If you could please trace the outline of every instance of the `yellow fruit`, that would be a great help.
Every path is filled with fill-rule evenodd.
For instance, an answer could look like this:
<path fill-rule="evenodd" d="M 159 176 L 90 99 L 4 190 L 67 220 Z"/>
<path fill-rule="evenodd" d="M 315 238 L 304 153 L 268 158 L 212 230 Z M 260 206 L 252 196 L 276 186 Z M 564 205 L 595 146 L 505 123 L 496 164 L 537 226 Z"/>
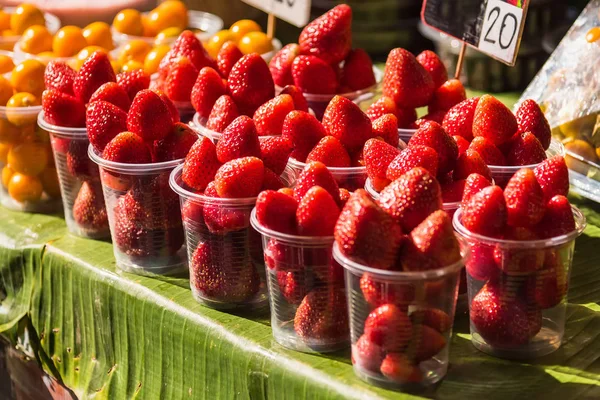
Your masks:
<path fill-rule="evenodd" d="M 29 4 L 20 4 L 16 9 L 10 18 L 10 28 L 15 34 L 20 35 L 28 28 L 34 25 L 45 25 L 45 19 L 43 14 L 38 8 L 33 5 Z"/>
<path fill-rule="evenodd" d="M 30 93 L 20 92 L 15 94 L 11 97 L 7 103 L 6 108 L 17 108 L 26 107 L 39 106 L 40 104 L 39 99 Z"/>
<path fill-rule="evenodd" d="M 600 38 L 600 27 L 597 26 L 592 28 L 586 33 L 586 41 L 590 43 L 597 42 Z"/>
<path fill-rule="evenodd" d="M 219 51 L 225 42 L 230 41 L 234 41 L 234 36 L 232 32 L 228 30 L 221 30 L 211 37 L 207 43 L 205 44 L 205 48 L 210 55 L 215 59 Z"/>
<path fill-rule="evenodd" d="M 16 92 L 25 92 L 30 93 L 37 97 L 40 97 L 44 88 L 44 76 L 45 66 L 41 61 L 33 59 L 28 59 L 19 64 L 13 69 L 10 80 L 12 86 Z"/>
<path fill-rule="evenodd" d="M 46 27 L 41 25 L 34 25 L 26 30 L 20 40 L 20 47 L 24 52 L 32 54 L 38 54 L 43 52 L 52 50 L 53 41 L 53 37 Z"/>
<path fill-rule="evenodd" d="M 166 44 L 173 40 L 180 35 L 182 31 L 180 28 L 176 27 L 171 27 L 163 30 L 159 32 L 154 41 L 155 45 Z"/>
<path fill-rule="evenodd" d="M 11 147 L 11 143 L 0 142 L 0 163 L 3 164 L 7 164 L 7 157 Z"/>
<path fill-rule="evenodd" d="M 565 149 L 568 151 L 578 155 L 582 157 L 583 159 L 594 162 L 597 162 L 598 158 L 594 149 L 587 141 L 576 139 L 565 143 Z M 589 165 L 567 154 L 565 157 L 565 161 L 567 165 L 570 169 L 585 175 L 587 174 L 589 169 Z"/>
<path fill-rule="evenodd" d="M 37 54 L 38 57 L 42 63 L 46 64 L 50 61 L 56 58 L 56 55 L 51 51 L 48 51 Z"/>
<path fill-rule="evenodd" d="M 83 35 L 82 30 L 78 27 L 70 25 L 61 28 L 54 37 L 52 45 L 52 49 L 57 57 L 70 57 L 76 54 L 87 45 L 87 42 Z"/>
<path fill-rule="evenodd" d="M 151 74 L 157 72 L 160 62 L 169 51 L 171 46 L 162 44 L 164 45 L 159 45 L 153 48 L 147 55 L 144 61 L 144 69 L 146 73 Z"/>
<path fill-rule="evenodd" d="M 17 142 L 20 138 L 21 132 L 19 128 L 8 121 L 8 119 L 0 118 L 0 142 L 9 143 L 13 143 Z"/>
<path fill-rule="evenodd" d="M 254 32 L 262 32 L 260 25 L 252 20 L 244 19 L 238 21 L 231 25 L 230 30 L 233 35 L 233 39 L 237 44 L 247 33 Z"/>
<path fill-rule="evenodd" d="M 6 106 L 8 100 L 12 97 L 13 93 L 13 89 L 10 83 L 7 79 L 2 76 L 0 76 L 0 106 Z"/>
<path fill-rule="evenodd" d="M 110 26 L 104 22 L 93 22 L 85 27 L 82 32 L 88 46 L 98 46 L 103 48 L 109 51 L 114 48 Z"/>
<path fill-rule="evenodd" d="M 0 74 L 4 74 L 10 72 L 14 68 L 14 64 L 11 57 L 7 55 L 0 55 Z"/>
<path fill-rule="evenodd" d="M 11 178 L 14 174 L 15 173 L 13 169 L 9 166 L 7 165 L 2 168 L 2 174 L 1 178 L 2 180 L 2 184 L 7 190 Z"/>
<path fill-rule="evenodd" d="M 140 36 L 143 34 L 143 30 L 142 19 L 140 12 L 134 9 L 124 9 L 116 15 L 113 21 L 113 26 L 116 30 L 118 32 L 129 35 Z"/>
<path fill-rule="evenodd" d="M 151 50 L 151 45 L 144 40 L 140 39 L 135 39 L 126 44 L 122 50 L 119 56 L 119 62 L 124 65 L 129 61 L 132 60 L 143 63 L 146 56 Z"/>
<path fill-rule="evenodd" d="M 61 195 L 59 182 L 56 169 L 54 168 L 46 168 L 40 175 L 39 177 L 44 191 L 49 197 L 54 198 L 59 198 Z"/>
<path fill-rule="evenodd" d="M 110 62 L 113 70 L 115 73 L 115 74 L 119 73 L 121 69 L 121 65 L 119 61 L 115 60 L 111 60 Z"/>
<path fill-rule="evenodd" d="M 11 20 L 10 14 L 0 9 L 0 31 L 10 30 L 10 18 Z"/>
<path fill-rule="evenodd" d="M 105 51 L 105 49 L 99 46 L 88 46 L 79 51 L 76 55 L 72 66 L 75 70 L 79 70 L 87 58 L 94 52 L 99 50 L 101 51 Z"/>
<path fill-rule="evenodd" d="M 42 184 L 39 178 L 22 174 L 15 172 L 11 177 L 8 186 L 9 195 L 18 202 L 33 202 L 37 201 L 41 198 L 43 190 Z"/>
<path fill-rule="evenodd" d="M 188 11 L 185 5 L 181 1 L 169 0 L 162 3 L 149 13 L 147 22 L 150 33 L 155 35 L 167 28 L 175 27 L 184 30 L 188 24 Z"/>
<path fill-rule="evenodd" d="M 19 36 L 16 33 L 11 30 L 4 30 L 6 31 L 2 31 L 0 36 L 5 37 L 10 37 Z M 12 49 L 7 49 L 10 50 Z"/>
<path fill-rule="evenodd" d="M 34 111 L 33 113 L 23 109 L 27 107 L 39 106 L 41 104 L 39 98 L 30 93 L 20 92 L 12 96 L 9 100 L 6 107 L 6 116 L 9 122 L 18 127 L 23 127 L 30 124 L 33 125 L 37 120 L 37 115 Z"/>
<path fill-rule="evenodd" d="M 245 54 L 255 53 L 262 54 L 269 52 L 273 50 L 272 42 L 265 33 L 261 32 L 250 32 L 244 36 L 238 44 L 240 51 Z"/>
<path fill-rule="evenodd" d="M 17 172 L 28 175 L 35 176 L 39 174 L 44 170 L 48 163 L 48 153 L 45 146 L 43 144 L 35 143 L 24 143 L 13 146 L 9 151 L 7 159 L 9 165 Z"/>
<path fill-rule="evenodd" d="M 132 70 L 144 69 L 144 65 L 141 63 L 137 61 L 133 60 L 128 60 L 121 68 L 121 72 L 134 71 Z"/>

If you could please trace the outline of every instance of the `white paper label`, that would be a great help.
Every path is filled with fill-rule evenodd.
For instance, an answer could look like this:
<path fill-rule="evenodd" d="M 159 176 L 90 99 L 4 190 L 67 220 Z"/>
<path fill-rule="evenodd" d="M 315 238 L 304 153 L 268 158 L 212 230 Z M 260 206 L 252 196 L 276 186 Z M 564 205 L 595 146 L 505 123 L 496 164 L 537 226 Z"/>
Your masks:
<path fill-rule="evenodd" d="M 275 16 L 290 23 L 298 27 L 303 27 L 309 22 L 310 16 L 311 0 L 243 0 L 244 2 Z"/>
<path fill-rule="evenodd" d="M 514 6 L 501 0 L 489 0 L 485 12 L 482 29 L 479 41 L 478 48 L 482 51 L 492 55 L 509 63 L 513 61 L 519 40 L 519 33 L 523 16 L 523 11 L 520 7 Z"/>

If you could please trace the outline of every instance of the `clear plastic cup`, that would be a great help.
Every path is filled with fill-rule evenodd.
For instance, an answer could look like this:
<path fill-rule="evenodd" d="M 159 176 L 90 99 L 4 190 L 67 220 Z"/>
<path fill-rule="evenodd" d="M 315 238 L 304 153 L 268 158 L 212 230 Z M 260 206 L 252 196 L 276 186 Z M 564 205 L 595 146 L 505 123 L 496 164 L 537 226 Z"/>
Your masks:
<path fill-rule="evenodd" d="M 409 389 L 430 386 L 441 380 L 447 372 L 450 342 L 457 298 L 460 272 L 469 256 L 468 244 L 461 242 L 462 260 L 441 269 L 419 272 L 405 272 L 376 269 L 356 262 L 343 255 L 336 242 L 333 247 L 333 256 L 345 269 L 346 288 L 352 347 L 352 361 L 355 374 L 362 379 L 374 385 L 394 389 Z M 366 324 L 371 313 L 392 315 L 387 324 L 382 321 Z"/>
<path fill-rule="evenodd" d="M 60 19 L 56 15 L 49 13 L 44 13 L 45 20 L 46 22 L 46 26 L 51 34 L 53 35 L 60 29 L 61 25 Z M 12 50 L 18 41 L 21 37 L 21 35 L 17 35 L 13 36 L 8 36 L 0 37 L 0 50 Z M 4 7 L 4 11 L 10 14 L 14 13 L 16 9 L 15 7 Z"/>
<path fill-rule="evenodd" d="M 86 128 L 72 128 L 53 125 L 45 121 L 43 111 L 38 116 L 38 126 L 50 135 L 50 139 L 60 186 L 60 190 L 66 224 L 71 233 L 78 236 L 97 239 L 110 237 L 109 227 L 98 166 L 89 159 L 88 152 L 89 141 Z"/>
<path fill-rule="evenodd" d="M 0 168 L 2 172 L 2 183 L 0 187 L 0 202 L 4 207 L 18 211 L 45 213 L 50 214 L 60 212 L 61 206 L 60 191 L 49 136 L 37 126 L 37 116 L 43 110 L 41 106 L 18 108 L 0 107 Z"/>
<path fill-rule="evenodd" d="M 343 311 L 346 301 L 344 287 L 344 276 L 343 269 L 332 257 L 333 236 L 310 237 L 286 234 L 269 229 L 258 223 L 255 208 L 251 215 L 251 224 L 262 236 L 262 240 L 271 311 L 271 325 L 275 340 L 284 347 L 303 352 L 331 352 L 346 348 L 349 343 L 349 338 L 347 314 Z M 318 318 L 327 321 L 321 326 L 312 325 Z"/>
<path fill-rule="evenodd" d="M 344 188 L 351 192 L 357 189 L 364 187 L 367 177 L 366 167 L 361 166 L 359 167 L 350 167 L 346 168 L 340 167 L 327 167 L 337 182 L 340 188 Z M 298 177 L 305 167 L 307 163 L 300 162 L 293 158 L 289 158 L 288 165 L 295 177 Z"/>
<path fill-rule="evenodd" d="M 169 186 L 169 175 L 176 166 L 182 163 L 182 159 L 165 162 L 146 164 L 132 164 L 120 163 L 104 160 L 90 144 L 88 154 L 91 160 L 98 164 L 113 245 L 114 254 L 118 268 L 128 272 L 145 275 L 155 274 L 168 275 L 185 271 L 185 258 L 184 237 L 178 196 Z"/>
<path fill-rule="evenodd" d="M 399 128 L 398 131 L 399 137 L 403 142 L 408 143 L 411 138 L 417 130 L 418 129 L 408 128 Z"/>
<path fill-rule="evenodd" d="M 546 355 L 559 348 L 564 334 L 567 304 L 566 300 L 574 251 L 575 239 L 584 231 L 586 224 L 585 217 L 577 208 L 572 206 L 576 229 L 571 233 L 553 238 L 530 241 L 504 240 L 479 235 L 471 232 L 462 225 L 462 210 L 456 213 L 453 220 L 455 231 L 471 245 L 471 258 L 466 264 L 469 301 L 471 339 L 474 346 L 481 351 L 497 357 L 513 359 L 529 359 Z M 489 310 L 498 310 L 493 315 Z"/>

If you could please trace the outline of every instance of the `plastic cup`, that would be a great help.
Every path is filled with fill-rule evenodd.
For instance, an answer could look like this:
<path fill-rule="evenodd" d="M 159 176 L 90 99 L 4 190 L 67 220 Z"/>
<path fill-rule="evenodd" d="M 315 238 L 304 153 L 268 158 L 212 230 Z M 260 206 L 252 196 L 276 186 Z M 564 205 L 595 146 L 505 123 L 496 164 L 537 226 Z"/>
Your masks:
<path fill-rule="evenodd" d="M 564 334 L 567 304 L 566 300 L 570 276 L 575 240 L 584 231 L 586 224 L 585 217 L 577 208 L 572 206 L 576 229 L 571 233 L 553 238 L 529 241 L 503 240 L 479 235 L 468 231 L 461 223 L 462 209 L 455 214 L 453 221 L 455 231 L 471 245 L 471 259 L 466 263 L 470 316 L 470 327 L 473 345 L 481 351 L 497 357 L 513 359 L 529 359 L 549 354 L 559 349 Z M 480 310 L 498 309 L 496 316 Z"/>
<path fill-rule="evenodd" d="M 98 164 L 117 267 L 124 271 L 143 275 L 158 274 L 162 275 L 175 274 L 185 270 L 185 259 L 184 238 L 178 197 L 169 186 L 169 176 L 172 170 L 184 160 L 180 159 L 166 162 L 146 164 L 132 164 L 120 163 L 104 160 L 90 144 L 88 154 L 91 160 Z"/>
<path fill-rule="evenodd" d="M 337 182 L 340 188 L 344 188 L 351 192 L 357 189 L 364 187 L 367 177 L 366 167 L 361 166 L 359 167 L 350 167 L 346 168 L 338 167 L 327 167 Z M 307 164 L 302 162 L 300 162 L 293 158 L 289 158 L 288 165 L 295 177 L 297 178 L 304 169 Z"/>
<path fill-rule="evenodd" d="M 362 379 L 374 385 L 394 389 L 415 389 L 433 385 L 445 376 L 448 366 L 449 347 L 456 304 L 460 272 L 469 256 L 468 244 L 460 242 L 463 257 L 460 261 L 441 269 L 419 272 L 405 272 L 376 269 L 352 260 L 343 255 L 336 242 L 333 247 L 333 256 L 345 269 L 346 288 L 352 347 L 352 361 L 355 374 Z M 383 310 L 395 312 L 397 324 L 378 325 L 381 331 L 390 330 L 383 338 L 375 339 L 377 325 L 373 331 L 365 328 L 365 322 L 371 313 L 379 313 Z M 391 370 L 384 365 L 399 367 Z M 366 341 L 372 346 L 365 346 Z"/>
<path fill-rule="evenodd" d="M 417 130 L 418 129 L 406 128 L 400 128 L 398 129 L 399 139 L 408 144 L 409 141 L 414 134 Z"/>
<path fill-rule="evenodd" d="M 61 25 L 60 19 L 56 15 L 49 13 L 44 13 L 45 20 L 46 24 L 45 24 L 51 34 L 53 35 L 60 29 Z M 21 37 L 21 35 L 17 35 L 13 36 L 8 36 L 0 37 L 0 50 L 12 50 L 17 42 Z M 5 7 L 4 11 L 11 14 L 17 9 L 14 7 Z"/>
<path fill-rule="evenodd" d="M 45 121 L 43 111 L 38 116 L 38 126 L 50 135 L 50 139 L 60 186 L 60 190 L 67 227 L 71 233 L 78 236 L 97 239 L 110 237 L 110 233 L 98 167 L 95 163 L 90 160 L 88 154 L 89 141 L 86 128 L 72 128 L 53 125 Z"/>
<path fill-rule="evenodd" d="M 286 234 L 268 229 L 260 224 L 256 218 L 256 211 L 252 210 L 251 224 L 262 236 L 262 240 L 271 311 L 271 324 L 275 340 L 281 345 L 290 349 L 305 352 L 328 352 L 335 351 L 348 347 L 349 341 L 347 314 L 342 310 L 345 305 L 344 278 L 343 269 L 332 257 L 333 236 L 312 237 Z M 313 326 L 310 322 L 322 318 L 327 322 L 321 326 Z"/>
<path fill-rule="evenodd" d="M 216 144 L 221 137 L 222 133 L 206 128 L 207 119 L 200 116 L 200 114 L 196 112 L 193 117 L 192 121 L 189 125 L 200 135 L 206 137 Z"/>

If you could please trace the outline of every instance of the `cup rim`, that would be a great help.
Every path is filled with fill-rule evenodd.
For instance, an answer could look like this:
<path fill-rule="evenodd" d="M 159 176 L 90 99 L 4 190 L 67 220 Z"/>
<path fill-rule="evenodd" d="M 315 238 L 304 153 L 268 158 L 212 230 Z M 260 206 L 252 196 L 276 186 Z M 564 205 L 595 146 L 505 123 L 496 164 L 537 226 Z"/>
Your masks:
<path fill-rule="evenodd" d="M 30 115 L 39 114 L 42 110 L 42 105 L 37 106 L 19 107 L 12 107 L 0 106 L 0 116 L 5 117 L 8 113 L 13 114 L 22 115 Z"/>
<path fill-rule="evenodd" d="M 169 161 L 154 163 L 135 164 L 133 163 L 122 163 L 106 160 L 99 155 L 91 143 L 88 147 L 88 154 L 89 158 L 102 168 L 115 172 L 128 175 L 137 175 L 145 173 L 154 172 L 160 173 L 170 170 L 183 162 L 184 158 Z"/>
<path fill-rule="evenodd" d="M 251 213 L 250 220 L 252 227 L 258 232 L 265 236 L 276 239 L 280 241 L 293 244 L 330 245 L 334 242 L 334 236 L 305 236 L 282 233 L 268 228 L 260 224 L 256 216 L 256 207 L 254 207 Z"/>
<path fill-rule="evenodd" d="M 366 166 L 352 167 L 331 167 L 327 166 L 327 169 L 333 174 L 366 174 Z M 307 163 L 299 161 L 292 157 L 289 157 L 288 161 L 288 165 L 293 168 L 302 170 L 306 167 Z"/>
<path fill-rule="evenodd" d="M 85 127 L 79 128 L 65 127 L 51 124 L 46 121 L 44 117 L 44 111 L 41 111 L 38 115 L 38 126 L 48 132 L 60 137 L 69 138 L 80 138 L 84 135 L 87 139 L 87 128 Z"/>
<path fill-rule="evenodd" d="M 459 208 L 453 216 L 453 226 L 458 235 L 469 240 L 474 240 L 490 246 L 499 246 L 503 248 L 531 249 L 552 247 L 570 242 L 582 234 L 587 225 L 586 219 L 583 213 L 576 206 L 572 205 L 571 206 L 576 225 L 576 229 L 569 233 L 554 237 L 545 239 L 532 240 L 528 241 L 500 239 L 478 234 L 470 231 L 461 223 L 462 208 Z"/>
<path fill-rule="evenodd" d="M 364 188 L 371 197 L 375 200 L 379 199 L 380 193 L 378 193 L 372 185 L 371 181 L 369 177 L 368 176 L 365 182 Z M 446 211 L 453 211 L 457 210 L 460 206 L 461 205 L 461 201 L 456 201 L 458 202 L 453 202 L 443 203 L 443 209 Z"/>

